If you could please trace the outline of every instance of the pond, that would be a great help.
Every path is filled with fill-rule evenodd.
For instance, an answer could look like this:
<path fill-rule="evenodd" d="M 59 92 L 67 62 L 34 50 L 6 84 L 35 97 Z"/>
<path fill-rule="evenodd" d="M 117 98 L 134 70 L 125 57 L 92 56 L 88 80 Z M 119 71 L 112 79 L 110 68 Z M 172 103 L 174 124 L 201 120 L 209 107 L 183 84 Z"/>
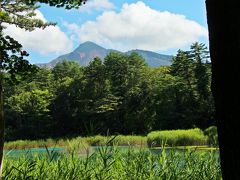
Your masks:
<path fill-rule="evenodd" d="M 57 147 L 53 148 L 35 148 L 20 150 L 8 150 L 4 151 L 4 155 L 10 157 L 20 157 L 22 155 L 26 155 L 26 154 L 30 155 L 39 154 L 44 154 L 48 152 L 50 153 L 55 152 L 62 152 L 66 149 L 64 148 Z"/>
<path fill-rule="evenodd" d="M 19 157 L 23 155 L 42 155 L 46 154 L 53 153 L 59 154 L 66 153 L 66 148 L 60 147 L 56 147 L 52 148 L 35 148 L 20 150 L 8 150 L 4 151 L 5 156 L 10 157 Z M 159 154 L 162 152 L 162 148 L 151 148 L 134 146 L 128 147 L 130 146 L 118 146 L 116 147 L 108 146 L 109 150 L 110 149 L 116 148 L 119 152 L 127 152 L 129 149 L 135 151 L 148 151 L 153 154 Z M 215 148 L 197 147 L 192 147 L 191 150 L 196 151 L 217 151 L 219 150 Z M 189 150 L 191 148 L 187 147 L 177 147 L 175 148 L 167 147 L 164 149 L 168 152 L 172 150 L 176 150 L 180 152 L 183 151 Z M 91 146 L 89 152 L 92 153 L 98 151 L 103 148 L 107 148 L 107 146 Z M 87 155 L 86 154 L 86 152 L 80 152 L 79 154 L 83 156 Z"/>

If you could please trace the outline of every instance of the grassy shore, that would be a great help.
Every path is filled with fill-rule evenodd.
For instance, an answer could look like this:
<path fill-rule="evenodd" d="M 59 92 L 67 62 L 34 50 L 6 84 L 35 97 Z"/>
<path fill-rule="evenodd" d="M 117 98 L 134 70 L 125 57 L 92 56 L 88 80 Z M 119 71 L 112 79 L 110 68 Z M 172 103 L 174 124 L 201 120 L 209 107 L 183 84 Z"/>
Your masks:
<path fill-rule="evenodd" d="M 54 139 L 31 141 L 21 141 L 7 142 L 4 149 L 25 149 L 43 147 L 47 150 L 42 153 L 32 153 L 28 151 L 23 152 L 20 156 L 12 156 L 7 153 L 5 154 L 3 170 L 3 176 L 7 179 L 26 179 L 69 180 L 80 179 L 84 180 L 91 179 L 95 180 L 104 179 L 133 180 L 163 180 L 167 179 L 180 180 L 190 179 L 195 180 L 221 179 L 221 171 L 219 159 L 219 153 L 215 148 L 211 148 L 207 142 L 208 137 L 203 135 L 201 130 L 196 129 L 191 130 L 183 130 L 158 132 L 152 132 L 145 136 L 102 136 L 80 137 L 69 139 L 52 140 Z M 197 146 L 185 146 L 192 144 L 191 138 L 183 138 L 187 131 L 190 134 L 189 132 L 200 134 L 201 139 L 197 138 Z M 64 151 L 51 151 L 46 147 L 64 147 Z M 123 151 L 119 146 L 127 146 Z M 172 143 L 173 141 L 178 142 L 176 146 Z M 148 148 L 150 143 L 154 149 Z M 93 148 L 92 146 L 98 146 Z"/>
<path fill-rule="evenodd" d="M 106 145 L 106 142 L 110 139 L 114 137 L 115 136 L 102 136 L 98 135 L 96 136 L 84 137 L 80 137 L 69 139 L 60 139 L 56 140 L 52 139 L 42 140 L 32 140 L 34 141 L 26 140 L 22 140 L 6 142 L 4 148 L 5 150 L 18 149 L 40 148 L 43 147 L 69 147 L 76 146 L 80 144 L 84 144 L 86 146 L 97 146 Z M 115 137 L 115 138 L 111 143 L 111 145 L 126 146 L 136 146 L 147 147 L 147 137 L 145 136 L 126 136 L 120 135 Z"/>
<path fill-rule="evenodd" d="M 155 131 L 151 132 L 146 136 L 126 135 L 128 136 L 120 135 L 117 136 L 112 140 L 110 145 L 125 146 L 153 147 L 158 147 L 167 146 L 171 147 L 180 146 L 209 146 L 209 137 L 203 133 L 203 131 L 197 128 L 193 129 L 183 130 Z M 82 137 L 78 137 L 70 139 L 61 139 L 55 140 L 57 139 L 35 140 L 32 141 L 28 140 L 21 140 L 9 142 L 6 142 L 4 146 L 5 150 L 18 149 L 41 148 L 39 147 L 66 147 L 70 148 L 76 146 L 80 144 L 84 144 L 84 146 L 98 146 L 105 145 L 107 141 L 115 136 L 107 136 L 95 135 L 97 136 Z"/>

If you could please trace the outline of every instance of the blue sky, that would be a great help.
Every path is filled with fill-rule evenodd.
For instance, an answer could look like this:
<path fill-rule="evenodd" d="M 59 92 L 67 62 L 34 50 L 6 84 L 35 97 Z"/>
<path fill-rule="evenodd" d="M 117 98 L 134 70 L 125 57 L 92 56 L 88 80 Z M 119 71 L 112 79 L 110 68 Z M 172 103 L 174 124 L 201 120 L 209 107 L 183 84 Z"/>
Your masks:
<path fill-rule="evenodd" d="M 140 1 L 134 0 L 91 0 L 84 6 L 80 7 L 80 9 L 68 10 L 57 8 L 52 8 L 42 4 L 37 13 L 37 17 L 47 21 L 52 21 L 58 23 L 56 27 L 51 27 L 44 30 L 37 30 L 31 33 L 20 30 L 14 27 L 9 28 L 5 31 L 21 42 L 24 48 L 30 53 L 29 59 L 31 63 L 41 63 L 48 62 L 60 55 L 70 52 L 76 48 L 81 43 L 85 41 L 92 41 L 106 48 L 111 48 L 123 51 L 134 49 L 138 49 L 151 50 L 160 53 L 174 55 L 178 49 L 188 49 L 191 43 L 198 41 L 208 44 L 206 14 L 204 0 L 144 0 Z"/>

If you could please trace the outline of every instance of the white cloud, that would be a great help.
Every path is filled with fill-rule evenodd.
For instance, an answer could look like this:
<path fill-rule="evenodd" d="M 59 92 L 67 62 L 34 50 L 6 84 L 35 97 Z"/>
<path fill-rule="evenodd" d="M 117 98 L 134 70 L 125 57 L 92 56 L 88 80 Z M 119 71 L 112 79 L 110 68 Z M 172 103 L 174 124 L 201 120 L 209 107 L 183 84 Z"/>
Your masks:
<path fill-rule="evenodd" d="M 192 43 L 203 37 L 207 37 L 207 29 L 200 25 L 196 22 L 188 19 L 183 15 L 175 14 L 166 11 L 162 12 L 152 9 L 144 4 L 145 3 L 139 1 L 139 2 L 131 4 L 124 4 L 120 12 L 108 11 L 97 17 L 95 21 L 89 21 L 79 26 L 75 24 L 65 24 L 73 33 L 77 34 L 81 42 L 88 41 L 93 41 L 105 47 L 112 48 L 125 51 L 131 49 L 141 49 L 157 51 L 167 50 L 175 48 L 179 48 Z"/>
<path fill-rule="evenodd" d="M 54 53 L 59 54 L 63 54 L 69 52 L 73 49 L 73 44 L 72 42 L 64 32 L 57 26 L 51 26 L 44 29 L 37 29 L 31 32 L 26 31 L 22 29 L 16 27 L 12 25 L 10 25 L 4 30 L 6 34 L 10 35 L 12 37 L 22 44 L 24 49 L 26 50 L 30 50 L 43 54 Z M 43 15 L 40 11 L 36 10 L 37 18 L 41 19 L 46 22 L 46 20 Z"/>
<path fill-rule="evenodd" d="M 109 0 L 89 0 L 86 2 L 87 3 L 83 5 L 79 8 L 80 12 L 86 12 L 90 13 L 95 10 L 98 11 L 102 11 L 112 9 L 114 8 L 113 2 L 112 4 Z"/>

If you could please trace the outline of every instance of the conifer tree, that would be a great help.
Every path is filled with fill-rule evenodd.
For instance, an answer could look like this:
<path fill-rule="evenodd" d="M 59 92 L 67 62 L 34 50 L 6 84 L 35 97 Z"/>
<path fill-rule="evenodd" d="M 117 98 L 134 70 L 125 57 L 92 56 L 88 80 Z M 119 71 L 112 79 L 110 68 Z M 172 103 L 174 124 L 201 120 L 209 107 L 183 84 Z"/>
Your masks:
<path fill-rule="evenodd" d="M 22 50 L 22 46 L 15 40 L 11 37 L 4 34 L 3 30 L 9 25 L 14 25 L 19 28 L 23 29 L 27 31 L 32 31 L 38 28 L 44 29 L 49 26 L 56 24 L 54 23 L 44 22 L 44 21 L 36 17 L 36 13 L 35 10 L 39 8 L 40 3 L 44 3 L 50 6 L 58 7 L 62 7 L 68 9 L 74 8 L 78 8 L 81 4 L 86 2 L 86 0 L 38 0 L 40 1 L 32 0 L 0 0 L 0 176 L 1 178 L 1 173 L 3 157 L 4 135 L 4 124 L 3 97 L 4 82 L 6 79 L 13 83 L 15 83 L 20 77 L 32 72 L 35 68 L 26 60 L 24 60 L 24 57 L 29 55 L 26 51 Z M 10 74 L 7 78 L 6 74 Z"/>

